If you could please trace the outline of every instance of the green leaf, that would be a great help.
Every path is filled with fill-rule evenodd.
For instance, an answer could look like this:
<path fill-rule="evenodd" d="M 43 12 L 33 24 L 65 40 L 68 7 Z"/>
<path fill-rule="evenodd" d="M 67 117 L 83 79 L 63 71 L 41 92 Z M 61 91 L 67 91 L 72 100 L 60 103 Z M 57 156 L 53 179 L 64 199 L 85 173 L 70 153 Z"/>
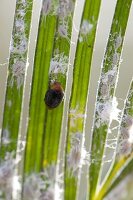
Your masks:
<path fill-rule="evenodd" d="M 80 29 L 79 38 L 77 46 L 74 65 L 73 78 L 73 83 L 72 87 L 70 104 L 69 108 L 68 131 L 67 140 L 65 168 L 65 199 L 75 199 L 77 190 L 77 183 L 78 185 L 77 179 L 81 156 L 81 145 L 83 129 L 85 112 L 86 103 L 87 99 L 87 95 L 89 84 L 90 76 L 91 64 L 93 49 L 94 44 L 98 18 L 99 14 L 101 0 L 96 0 L 92 1 L 85 1 L 84 9 Z"/>
<path fill-rule="evenodd" d="M 127 161 L 123 162 L 123 167 L 122 164 L 120 169 L 119 170 L 119 174 L 118 171 L 117 171 L 116 175 L 113 180 L 110 186 L 106 191 L 105 195 L 106 195 L 112 191 L 120 182 L 120 181 L 124 180 L 124 178 L 128 175 L 130 175 L 133 170 L 133 156 L 131 156 Z"/>
<path fill-rule="evenodd" d="M 10 51 L 9 65 L 8 72 L 8 77 L 6 91 L 6 96 L 5 101 L 3 118 L 1 143 L 0 154 L 1 159 L 5 157 L 6 153 L 9 152 L 16 151 L 16 147 L 17 143 L 18 135 L 20 120 L 21 108 L 23 92 L 23 87 L 26 70 L 27 64 L 28 45 L 31 20 L 32 8 L 33 1 L 32 0 L 28 0 L 25 2 L 20 1 L 22 0 L 17 0 L 16 4 L 16 8 L 15 12 L 14 21 Z"/>
<path fill-rule="evenodd" d="M 132 140 L 132 136 L 133 118 L 133 81 L 131 81 L 130 89 L 129 89 L 125 103 L 125 107 L 124 105 L 122 120 L 120 124 L 118 138 L 117 145 L 117 149 L 114 162 L 112 166 L 112 168 L 109 174 L 106 178 L 106 179 L 102 185 L 98 196 L 99 198 L 99 194 L 102 197 L 106 195 L 110 192 L 112 191 L 112 189 L 118 185 L 120 181 L 124 179 L 124 177 L 131 173 L 132 169 L 133 161 Z"/>
<path fill-rule="evenodd" d="M 89 173 L 90 199 L 96 199 L 97 197 L 95 196 L 97 192 L 98 181 L 100 177 L 100 169 L 101 167 L 103 154 L 105 146 L 106 137 L 108 130 L 108 128 L 113 119 L 116 119 L 111 116 L 109 115 L 116 112 L 116 102 L 114 98 L 116 81 L 117 79 L 119 66 L 120 64 L 120 58 L 122 50 L 122 46 L 126 28 L 130 9 L 132 1 L 131 0 L 125 1 L 127 0 L 118 0 L 117 3 L 114 15 L 110 33 L 108 42 L 105 54 L 103 63 L 98 92 L 96 103 L 95 118 L 94 117 L 93 134 L 91 152 L 91 164 Z"/>
<path fill-rule="evenodd" d="M 68 58 L 70 45 L 69 43 L 71 34 L 72 20 L 73 10 L 70 3 L 70 6 L 67 1 L 65 2 L 56 0 L 52 2 L 50 11 L 45 17 L 43 11 L 43 7 L 41 12 L 37 43 L 35 57 L 33 76 L 32 84 L 32 88 L 30 101 L 29 116 L 29 120 L 27 136 L 27 143 L 25 155 L 25 173 L 38 172 L 54 167 L 54 171 L 56 169 L 56 165 L 58 153 L 58 150 L 63 109 L 63 101 L 56 109 L 50 109 L 46 106 L 44 101 L 45 95 L 47 91 L 54 81 L 59 82 L 64 90 L 65 90 L 66 75 L 68 62 Z M 60 7 L 65 4 L 64 8 Z M 44 0 L 43 5 L 44 5 L 45 1 Z M 75 4 L 70 1 L 74 5 Z"/>

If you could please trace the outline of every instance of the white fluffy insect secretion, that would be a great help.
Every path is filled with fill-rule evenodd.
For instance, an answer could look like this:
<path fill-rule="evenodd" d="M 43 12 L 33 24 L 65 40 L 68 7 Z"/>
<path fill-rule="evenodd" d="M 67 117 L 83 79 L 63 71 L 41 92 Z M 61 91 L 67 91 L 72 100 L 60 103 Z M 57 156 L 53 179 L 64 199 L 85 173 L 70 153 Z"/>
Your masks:
<path fill-rule="evenodd" d="M 23 199 L 30 200 L 58 200 L 62 199 L 60 197 L 62 193 L 62 189 L 60 187 L 58 183 L 55 183 L 55 165 L 51 165 L 43 172 L 37 173 L 33 173 L 26 178 L 24 183 L 23 190 Z"/>
<path fill-rule="evenodd" d="M 120 59 L 120 54 L 116 52 L 113 54 L 112 64 L 115 66 L 117 65 Z"/>
<path fill-rule="evenodd" d="M 48 190 L 43 193 L 42 194 L 39 199 L 40 200 L 55 200 L 54 189 L 51 187 L 50 187 L 47 189 Z M 59 192 L 58 190 L 57 192 Z"/>
<path fill-rule="evenodd" d="M 60 36 L 66 38 L 67 36 L 67 27 L 66 29 L 65 25 L 59 25 L 58 30 L 58 34 L 59 32 Z"/>
<path fill-rule="evenodd" d="M 76 175 L 76 174 L 80 167 L 81 168 L 83 164 L 85 164 L 89 162 L 89 155 L 86 150 L 83 144 L 84 144 L 83 138 L 83 134 L 78 132 L 74 134 L 73 135 L 71 139 L 71 148 L 70 152 L 68 156 L 68 164 L 69 170 L 73 173 L 71 174 Z"/>
<path fill-rule="evenodd" d="M 5 194 L 6 199 L 11 199 L 12 190 L 13 180 L 14 174 L 15 160 L 13 158 L 13 153 L 8 153 L 7 151 L 5 158 L 5 160 L 1 162 L 0 167 L 0 191 Z"/>
<path fill-rule="evenodd" d="M 123 36 L 119 35 L 115 38 L 114 45 L 115 49 L 117 49 L 121 46 L 122 42 L 122 37 Z"/>
<path fill-rule="evenodd" d="M 71 140 L 71 148 L 68 158 L 68 165 L 70 169 L 71 171 L 72 169 L 72 173 L 76 172 L 79 167 L 81 156 L 81 143 L 82 135 L 81 133 L 78 133 L 74 134 L 74 135 Z"/>
<path fill-rule="evenodd" d="M 17 44 L 16 46 L 16 44 L 11 46 L 11 48 L 10 48 L 12 53 L 17 54 L 21 54 L 22 55 L 27 51 L 28 43 L 27 38 L 26 37 L 22 35 L 22 36 L 20 40 Z"/>
<path fill-rule="evenodd" d="M 105 99 L 109 99 L 110 92 L 111 90 L 114 86 L 116 80 L 117 68 L 116 66 L 110 70 L 106 73 L 102 75 L 100 86 L 100 88 L 101 98 L 105 100 Z"/>
<path fill-rule="evenodd" d="M 24 32 L 24 20 L 22 19 L 18 19 L 17 21 L 16 19 L 15 25 L 16 31 L 19 32 Z"/>
<path fill-rule="evenodd" d="M 111 123 L 114 120 L 119 121 L 119 116 L 120 110 L 117 108 L 118 104 L 116 97 L 114 97 L 111 101 L 107 101 L 103 103 L 98 103 L 97 106 L 97 111 L 100 118 L 101 123 L 105 123 L 110 121 Z"/>
<path fill-rule="evenodd" d="M 59 0 L 59 5 L 57 9 L 57 12 L 60 18 L 65 18 L 69 16 L 69 14 L 70 16 L 72 12 L 74 7 L 74 4 L 72 0 Z"/>
<path fill-rule="evenodd" d="M 40 178 L 37 174 L 31 174 L 30 176 L 26 178 L 23 189 L 23 198 L 29 200 L 34 199 L 32 200 L 39 199 L 41 195 L 41 191 L 42 187 L 40 186 L 42 186 L 42 182 Z"/>
<path fill-rule="evenodd" d="M 93 24 L 92 24 L 88 21 L 87 20 L 83 20 L 81 27 L 80 32 L 82 35 L 86 35 L 89 34 L 93 27 Z"/>
<path fill-rule="evenodd" d="M 8 129 L 3 129 L 2 134 L 2 143 L 3 145 L 7 145 L 11 142 L 10 137 L 10 133 Z"/>
<path fill-rule="evenodd" d="M 129 135 L 128 142 L 132 144 L 133 144 L 133 117 L 132 119 L 132 123 L 129 127 L 128 125 L 128 131 Z"/>
<path fill-rule="evenodd" d="M 25 35 L 26 29 L 26 22 L 24 18 L 24 17 L 26 13 L 26 7 L 27 1 L 23 0 L 18 0 L 17 2 L 18 6 L 15 14 L 16 16 L 13 31 L 12 37 L 10 45 L 11 57 L 12 63 L 8 63 L 10 64 L 10 71 L 12 74 L 10 85 L 12 87 L 14 82 L 16 83 L 17 87 L 17 89 L 21 89 L 19 88 L 23 85 L 25 70 L 26 64 L 27 63 L 23 61 L 26 60 L 26 52 L 28 49 L 28 42 L 26 34 Z"/>
<path fill-rule="evenodd" d="M 121 156 L 126 156 L 130 154 L 132 152 L 133 148 L 133 117 L 132 117 L 128 115 L 129 116 L 125 116 L 124 122 L 125 120 L 125 127 L 121 127 L 119 140 L 118 145 L 118 154 Z"/>
<path fill-rule="evenodd" d="M 100 81 L 104 84 L 108 84 L 106 85 L 110 86 L 114 85 L 116 78 L 117 71 L 117 67 L 115 66 L 106 73 L 102 75 L 102 80 Z"/>
<path fill-rule="evenodd" d="M 103 97 L 105 96 L 106 98 L 109 94 L 109 88 L 107 84 L 102 84 L 101 86 L 101 90 L 100 91 Z"/>
<path fill-rule="evenodd" d="M 50 0 L 44 0 L 43 3 L 42 8 L 42 12 L 44 16 L 48 15 L 50 13 L 52 6 L 52 1 Z"/>
<path fill-rule="evenodd" d="M 80 31 L 80 34 L 79 41 L 82 42 L 84 38 L 87 39 L 87 35 L 89 35 L 93 28 L 93 24 L 91 23 L 87 20 L 83 20 Z"/>
<path fill-rule="evenodd" d="M 14 77 L 16 79 L 17 87 L 18 88 L 20 88 L 23 84 L 24 79 L 25 67 L 25 62 L 21 61 L 17 61 L 13 64 L 12 69 L 12 83 L 10 84 L 13 84 Z"/>
<path fill-rule="evenodd" d="M 58 29 L 58 33 L 60 37 L 67 39 L 68 43 L 70 43 L 70 38 L 69 40 L 68 32 L 67 27 L 68 29 L 67 24 L 62 24 L 60 25 L 59 25 Z"/>
<path fill-rule="evenodd" d="M 68 60 L 68 56 L 65 56 L 63 52 L 62 54 L 58 54 L 54 56 L 51 60 L 50 64 L 50 68 L 49 73 L 52 74 L 50 73 L 55 74 L 59 74 L 57 73 L 65 74 L 67 70 Z"/>

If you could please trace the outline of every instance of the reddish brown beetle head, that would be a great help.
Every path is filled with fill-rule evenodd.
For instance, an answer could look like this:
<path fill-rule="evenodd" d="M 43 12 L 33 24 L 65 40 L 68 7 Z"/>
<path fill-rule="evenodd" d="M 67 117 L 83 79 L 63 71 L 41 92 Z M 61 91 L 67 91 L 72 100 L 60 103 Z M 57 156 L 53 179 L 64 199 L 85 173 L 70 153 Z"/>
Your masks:
<path fill-rule="evenodd" d="M 62 92 L 63 90 L 60 83 L 55 81 L 55 82 L 50 85 L 50 89 L 51 89 Z"/>

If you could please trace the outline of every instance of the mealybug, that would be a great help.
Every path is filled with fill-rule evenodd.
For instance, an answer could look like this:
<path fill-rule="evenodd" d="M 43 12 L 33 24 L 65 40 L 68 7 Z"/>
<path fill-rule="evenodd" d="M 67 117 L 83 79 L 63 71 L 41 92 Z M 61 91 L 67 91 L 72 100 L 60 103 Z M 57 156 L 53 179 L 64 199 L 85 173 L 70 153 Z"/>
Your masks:
<path fill-rule="evenodd" d="M 45 95 L 44 102 L 45 100 L 45 103 L 49 109 L 51 109 L 55 108 L 60 104 L 62 100 L 64 95 L 63 90 L 60 83 L 58 82 L 54 82 L 54 83 L 50 85 L 50 87 L 47 91 Z"/>

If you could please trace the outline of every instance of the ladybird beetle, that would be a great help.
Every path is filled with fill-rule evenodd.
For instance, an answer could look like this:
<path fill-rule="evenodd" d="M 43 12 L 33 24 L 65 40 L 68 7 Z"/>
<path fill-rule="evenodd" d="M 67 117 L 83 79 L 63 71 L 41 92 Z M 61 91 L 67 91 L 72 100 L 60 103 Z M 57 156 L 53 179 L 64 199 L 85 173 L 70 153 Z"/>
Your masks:
<path fill-rule="evenodd" d="M 60 104 L 62 100 L 64 95 L 63 90 L 60 83 L 58 82 L 54 82 L 54 83 L 50 85 L 50 87 L 47 91 L 45 95 L 44 102 L 45 100 L 45 103 L 49 109 L 51 109 L 55 108 Z"/>

